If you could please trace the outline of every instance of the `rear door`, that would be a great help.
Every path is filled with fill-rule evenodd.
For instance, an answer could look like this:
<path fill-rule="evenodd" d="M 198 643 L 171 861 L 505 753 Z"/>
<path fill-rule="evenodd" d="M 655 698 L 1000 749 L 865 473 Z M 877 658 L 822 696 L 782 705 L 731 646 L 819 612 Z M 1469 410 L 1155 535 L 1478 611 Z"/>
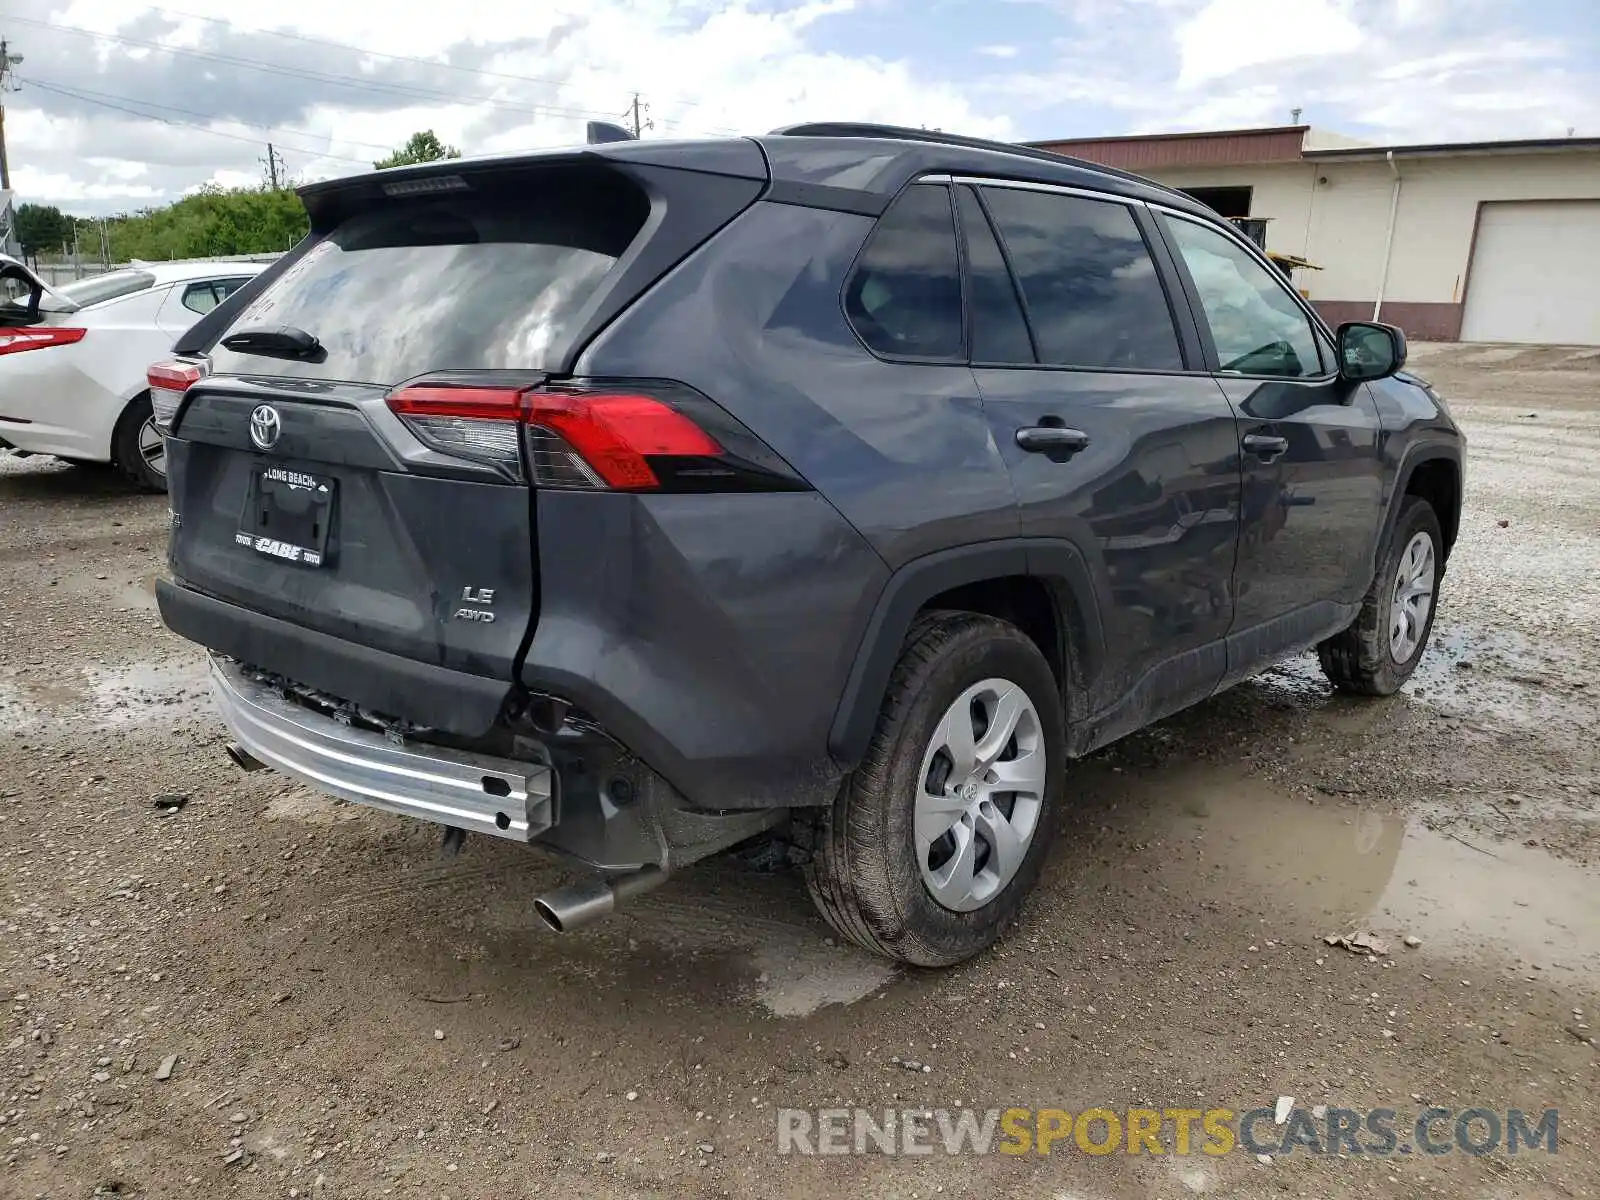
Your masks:
<path fill-rule="evenodd" d="M 517 427 L 437 417 L 429 427 L 396 414 L 385 397 L 402 382 L 449 371 L 496 389 L 532 387 L 565 351 L 582 315 L 645 225 L 651 205 L 643 190 L 622 176 L 588 168 L 567 174 L 547 166 L 540 175 L 484 176 L 448 195 L 367 193 L 357 202 L 344 202 L 324 236 L 236 314 L 211 351 L 210 375 L 187 389 L 168 447 L 175 519 L 169 558 L 179 582 L 210 596 L 366 647 L 495 679 L 512 680 L 516 657 L 537 608 L 532 492 L 524 480 Z M 413 697 L 409 719 L 450 728 L 449 714 L 431 714 L 428 697 Z M 281 339 L 285 327 L 304 335 L 298 347 Z M 235 340 L 253 330 L 272 336 Z"/>
<path fill-rule="evenodd" d="M 1210 693 L 1224 674 L 1223 641 L 1232 618 L 1231 582 L 1238 524 L 1239 453 L 1232 409 L 1200 362 L 1191 323 L 1183 323 L 1158 270 L 1149 213 L 1136 203 L 1036 186 L 992 184 L 958 187 L 972 289 L 974 367 L 997 445 L 1006 459 L 1017 492 L 1023 536 L 1067 540 L 1086 557 L 1098 582 L 1108 666 L 1090 702 L 1105 710 L 1095 740 L 1104 740 Z"/>

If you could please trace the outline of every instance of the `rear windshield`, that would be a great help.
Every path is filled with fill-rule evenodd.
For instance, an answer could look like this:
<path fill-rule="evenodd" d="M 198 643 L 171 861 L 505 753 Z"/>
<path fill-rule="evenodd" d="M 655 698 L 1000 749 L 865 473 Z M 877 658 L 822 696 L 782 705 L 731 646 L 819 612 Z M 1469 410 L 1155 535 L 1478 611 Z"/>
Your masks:
<path fill-rule="evenodd" d="M 135 293 L 152 287 L 156 282 L 154 274 L 139 270 L 120 270 L 89 277 L 53 287 L 54 291 L 67 297 L 80 307 L 84 307 Z M 51 298 L 47 293 L 41 306 L 47 310 L 51 309 Z"/>
<path fill-rule="evenodd" d="M 71 304 L 64 303 L 49 291 L 42 294 L 39 308 L 45 312 L 70 311 L 151 288 L 156 278 L 148 272 L 136 270 L 120 270 L 88 277 L 55 287 L 51 291 L 70 300 Z M 0 283 L 0 307 L 13 316 L 25 313 L 35 288 L 32 282 L 12 273 Z"/>
<path fill-rule="evenodd" d="M 390 385 L 432 370 L 550 369 L 563 357 L 583 308 L 646 222 L 649 201 L 634 185 L 612 174 L 542 172 L 519 180 L 519 185 L 418 199 L 386 200 L 345 220 L 240 312 L 224 334 L 252 327 L 290 325 L 316 336 L 327 353 L 314 361 L 236 353 L 215 345 L 212 368 L 220 373 L 289 376 Z"/>

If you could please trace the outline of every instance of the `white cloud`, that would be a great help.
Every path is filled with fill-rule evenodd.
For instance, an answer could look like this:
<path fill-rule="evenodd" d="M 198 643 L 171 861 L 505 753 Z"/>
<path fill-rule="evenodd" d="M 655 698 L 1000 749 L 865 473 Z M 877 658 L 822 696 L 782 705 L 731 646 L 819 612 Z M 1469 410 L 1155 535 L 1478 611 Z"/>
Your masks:
<path fill-rule="evenodd" d="M 642 95 L 653 137 L 762 132 L 797 120 L 843 118 L 951 128 L 998 137 L 1016 136 L 1006 115 L 978 110 L 955 83 L 913 70 L 892 44 L 861 53 L 816 49 L 817 32 L 850 14 L 858 0 L 808 0 L 782 7 L 763 0 L 596 0 L 564 10 L 503 0 L 455 0 L 443 25 L 437 0 L 388 0 L 382 5 L 327 4 L 325 0 L 274 0 L 274 4 L 242 6 L 231 0 L 171 0 L 188 16 L 123 0 L 76 0 L 63 8 L 41 0 L 7 0 L 25 21 L 11 36 L 29 52 L 25 71 L 40 83 L 13 98 L 10 127 L 15 186 L 26 198 L 59 203 L 93 197 L 101 208 L 148 201 L 147 191 L 119 190 L 114 178 L 88 182 L 85 156 L 115 157 L 118 145 L 135 144 L 152 168 L 151 184 L 173 196 L 206 180 L 260 175 L 257 162 L 271 139 L 299 178 L 359 171 L 418 129 L 428 128 L 470 153 L 578 143 L 587 119 L 621 119 L 635 91 Z M 99 39 L 37 25 L 47 20 L 107 35 Z M 329 40 L 371 52 L 339 50 Z"/>
<path fill-rule="evenodd" d="M 1347 56 L 1361 47 L 1364 39 L 1360 28 L 1328 0 L 1297 0 L 1289 9 L 1279 0 L 1213 0 L 1177 29 L 1180 58 L 1179 87 L 1193 86 L 1260 65 L 1310 57 Z"/>
<path fill-rule="evenodd" d="M 758 132 L 805 119 L 875 120 L 1005 138 L 1039 138 L 1285 123 L 1296 106 L 1310 123 L 1381 142 L 1600 133 L 1600 73 L 1581 40 L 1537 5 L 1508 6 L 1498 0 L 1011 0 L 938 0 L 936 18 L 945 40 L 910 36 L 935 18 L 920 0 L 554 0 L 561 8 L 502 0 L 395 0 L 369 5 L 297 0 L 243 6 L 235 0 L 168 0 L 180 13 L 130 0 L 1 0 L 12 45 L 26 56 L 23 91 L 8 97 L 7 127 L 14 185 L 24 198 L 98 213 L 143 206 L 211 181 L 259 179 L 266 142 L 272 141 L 294 177 L 308 179 L 359 171 L 423 127 L 472 154 L 575 143 L 589 118 L 619 120 L 637 90 L 656 138 Z M 41 22 L 99 31 L 99 39 L 41 26 Z"/>

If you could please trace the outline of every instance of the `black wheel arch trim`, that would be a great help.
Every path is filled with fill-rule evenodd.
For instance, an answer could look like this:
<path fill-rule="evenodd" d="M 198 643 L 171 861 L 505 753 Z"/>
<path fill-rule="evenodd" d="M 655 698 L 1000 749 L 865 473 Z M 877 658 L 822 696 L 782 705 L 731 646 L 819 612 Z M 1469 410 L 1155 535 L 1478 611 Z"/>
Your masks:
<path fill-rule="evenodd" d="M 1376 556 L 1382 554 L 1402 510 L 1412 476 L 1424 462 L 1446 460 L 1455 468 L 1458 486 L 1455 513 L 1437 513 L 1442 528 L 1447 532 L 1459 529 L 1460 514 L 1464 503 L 1465 483 L 1464 456 L 1460 442 L 1439 438 L 1427 438 L 1410 443 L 1403 451 L 1395 475 L 1395 485 L 1389 497 L 1383 522 L 1382 535 L 1375 550 L 1374 572 L 1378 566 Z M 1448 550 L 1442 549 L 1441 560 L 1448 559 Z"/>
<path fill-rule="evenodd" d="M 1083 553 L 1069 541 L 1045 538 L 1013 538 L 958 547 L 926 555 L 899 566 L 889 578 L 869 618 L 829 732 L 829 752 L 847 770 L 861 761 L 868 748 L 896 662 L 918 611 L 933 597 L 958 587 L 1011 576 L 1031 576 L 1047 586 L 1054 598 L 1063 658 L 1063 703 L 1069 724 L 1086 715 L 1088 688 L 1104 657 L 1104 638 L 1092 573 Z"/>

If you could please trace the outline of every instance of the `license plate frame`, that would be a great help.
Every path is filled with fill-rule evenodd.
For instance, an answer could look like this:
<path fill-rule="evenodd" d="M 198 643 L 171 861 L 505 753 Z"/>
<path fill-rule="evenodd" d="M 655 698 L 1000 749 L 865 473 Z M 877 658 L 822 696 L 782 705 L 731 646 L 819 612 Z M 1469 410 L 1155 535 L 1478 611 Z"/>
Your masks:
<path fill-rule="evenodd" d="M 235 537 L 235 543 L 275 560 L 313 568 L 327 566 L 327 547 L 337 499 L 337 480 L 330 476 L 274 464 L 253 466 L 247 495 Z"/>

